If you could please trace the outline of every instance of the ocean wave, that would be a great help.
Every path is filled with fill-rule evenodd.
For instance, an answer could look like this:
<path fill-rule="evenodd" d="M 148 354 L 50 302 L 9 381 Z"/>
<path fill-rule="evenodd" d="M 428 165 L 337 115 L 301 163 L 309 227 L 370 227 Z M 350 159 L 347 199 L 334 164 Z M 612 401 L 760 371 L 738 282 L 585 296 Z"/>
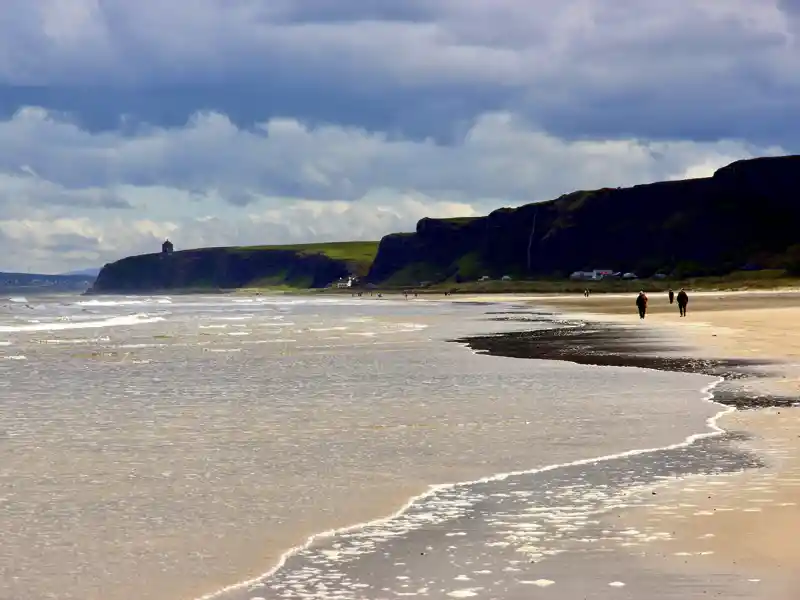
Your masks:
<path fill-rule="evenodd" d="M 155 348 L 163 348 L 167 346 L 167 344 L 157 343 L 133 343 L 129 344 L 122 344 L 116 347 L 122 349 L 132 349 Z"/>
<path fill-rule="evenodd" d="M 239 352 L 243 349 L 239 348 L 203 348 L 203 352 L 224 353 L 234 353 Z"/>
<path fill-rule="evenodd" d="M 255 316 L 251 314 L 244 315 L 224 317 L 215 317 L 215 320 L 226 321 L 243 321 L 252 319 Z"/>
<path fill-rule="evenodd" d="M 352 538 L 360 538 L 360 546 L 366 551 L 372 551 L 376 541 L 382 541 L 466 515 L 466 510 L 485 498 L 480 495 L 467 499 L 460 495 L 450 498 L 439 497 L 457 490 L 480 484 L 507 480 L 516 476 L 537 474 L 578 466 L 598 464 L 624 458 L 689 447 L 701 440 L 721 435 L 726 432 L 716 423 L 721 417 L 737 409 L 731 407 L 725 407 L 706 420 L 706 431 L 690 435 L 679 442 L 658 447 L 638 448 L 600 456 L 590 457 L 528 469 L 493 474 L 478 479 L 431 485 L 426 491 L 411 498 L 397 511 L 384 517 L 317 533 L 310 536 L 301 544 L 289 549 L 280 556 L 276 564 L 259 576 L 224 587 L 216 591 L 201 596 L 196 600 L 215 600 L 235 591 L 244 590 L 255 592 L 265 587 L 269 580 L 285 567 L 290 559 L 316 544 L 346 535 Z M 704 401 L 721 406 L 714 401 L 714 389 L 725 380 L 721 378 L 700 389 Z M 332 551 L 321 551 L 330 558 L 336 558 L 342 553 L 337 549 Z M 531 554 L 530 562 L 537 562 L 541 556 L 558 552 Z M 412 510 L 423 505 L 426 509 L 422 512 Z M 357 553 L 347 548 L 346 553 L 351 556 Z M 433 505 L 434 510 L 428 510 L 426 505 Z M 596 495 L 595 487 L 591 492 Z M 563 519 L 560 512 L 557 517 Z M 531 547 L 531 552 L 538 549 Z"/>
<path fill-rule="evenodd" d="M 428 328 L 428 324 L 412 323 L 397 323 L 390 326 L 389 329 L 396 331 L 408 332 L 413 331 L 418 331 L 423 330 Z"/>
<path fill-rule="evenodd" d="M 85 307 L 92 306 L 130 306 L 150 304 L 172 304 L 172 299 L 168 297 L 146 297 L 148 298 L 143 298 L 119 300 L 102 300 L 94 299 L 76 302 L 76 305 Z"/>
<path fill-rule="evenodd" d="M 111 317 L 103 320 L 76 322 L 61 322 L 41 323 L 16 326 L 0 326 L 0 333 L 34 332 L 39 331 L 51 331 L 75 329 L 94 328 L 129 326 L 164 321 L 165 319 L 159 316 L 152 316 L 146 313 L 139 313 L 131 315 Z"/>
<path fill-rule="evenodd" d="M 105 343 L 110 341 L 110 337 L 105 336 L 93 338 L 60 338 L 40 340 L 36 340 L 36 343 L 45 344 L 76 344 L 99 343 Z"/>

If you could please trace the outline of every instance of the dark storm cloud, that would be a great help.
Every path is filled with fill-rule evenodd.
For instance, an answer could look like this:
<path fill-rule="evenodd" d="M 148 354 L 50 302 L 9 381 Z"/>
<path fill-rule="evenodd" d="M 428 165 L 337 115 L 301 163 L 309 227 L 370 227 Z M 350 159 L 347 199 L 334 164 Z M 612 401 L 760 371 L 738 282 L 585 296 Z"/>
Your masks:
<path fill-rule="evenodd" d="M 447 89 L 387 89 L 374 91 L 344 88 L 333 85 L 314 90 L 314 82 L 295 79 L 290 85 L 267 76 L 267 82 L 233 83 L 223 85 L 162 86 L 141 90 L 123 90 L 96 87 L 78 88 L 0 85 L 0 119 L 8 119 L 24 106 L 38 106 L 71 115 L 82 128 L 95 132 L 106 131 L 135 132 L 142 123 L 171 127 L 184 127 L 196 111 L 215 110 L 227 115 L 242 129 L 278 116 L 296 118 L 311 125 L 330 123 L 363 128 L 369 131 L 384 131 L 417 139 L 433 137 L 444 143 L 452 140 L 456 123 L 471 121 L 478 115 L 510 104 L 515 91 L 501 88 L 474 89 L 466 85 L 452 86 Z"/>
<path fill-rule="evenodd" d="M 7 0 L 13 5 L 0 19 L 7 59 L 0 62 L 0 118 L 28 104 L 71 113 L 81 125 L 93 131 L 135 128 L 138 121 L 180 128 L 197 110 L 217 110 L 244 127 L 276 117 L 292 117 L 308 123 L 337 123 L 421 139 L 429 136 L 443 142 L 454 142 L 466 123 L 491 110 L 513 110 L 533 118 L 545 131 L 564 137 L 683 139 L 710 140 L 733 137 L 797 147 L 793 124 L 799 113 L 800 52 L 782 21 L 798 12 L 798 0 L 733 0 L 727 4 L 687 0 L 668 3 L 597 0 L 588 3 L 575 0 L 417 0 L 402 2 L 367 0 L 197 1 L 190 12 L 182 5 L 144 0 L 139 4 L 113 0 L 66 14 L 44 34 L 32 0 Z"/>

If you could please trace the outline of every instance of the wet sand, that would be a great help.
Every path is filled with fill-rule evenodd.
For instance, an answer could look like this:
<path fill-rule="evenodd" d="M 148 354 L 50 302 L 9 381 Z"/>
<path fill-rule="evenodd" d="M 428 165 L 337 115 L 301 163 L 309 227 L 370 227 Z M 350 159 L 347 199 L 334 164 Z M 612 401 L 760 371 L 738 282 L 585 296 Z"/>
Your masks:
<path fill-rule="evenodd" d="M 694 527 L 686 526 L 685 518 L 713 513 L 686 499 L 671 499 L 669 494 L 696 493 L 714 497 L 705 487 L 716 489 L 719 481 L 760 481 L 770 473 L 772 456 L 756 442 L 762 439 L 755 427 L 748 427 L 747 415 L 766 415 L 764 407 L 788 407 L 797 401 L 791 394 L 746 386 L 783 367 L 778 356 L 717 355 L 665 327 L 631 326 L 622 318 L 569 314 L 555 318 L 532 301 L 530 306 L 494 310 L 487 306 L 486 319 L 530 323 L 548 329 L 453 339 L 481 353 L 499 356 L 574 362 L 582 365 L 625 366 L 725 377 L 726 381 L 714 389 L 715 401 L 740 409 L 763 409 L 732 413 L 735 432 L 660 450 L 560 466 L 553 470 L 516 474 L 492 480 L 462 484 L 421 498 L 395 518 L 320 541 L 292 556 L 277 574 L 229 596 L 243 599 L 252 597 L 385 598 L 400 596 L 446 597 L 529 598 L 535 588 L 547 588 L 553 598 L 636 598 L 667 599 L 708 597 L 781 599 L 794 583 L 788 570 L 764 572 L 763 565 L 778 558 L 793 566 L 792 553 L 771 542 L 770 535 L 781 535 L 780 529 L 753 522 L 752 547 L 769 542 L 776 551 L 760 563 L 734 551 L 730 559 L 711 563 L 710 534 L 697 543 Z M 763 491 L 764 485 L 731 484 L 731 512 L 751 515 L 771 509 L 791 511 L 789 502 L 760 503 L 741 494 Z M 718 527 L 734 536 L 740 520 L 721 518 Z M 791 476 L 782 470 L 772 480 L 790 485 Z M 645 393 L 641 402 L 655 401 Z"/>
<path fill-rule="evenodd" d="M 644 505 L 615 513 L 616 522 L 650 534 L 653 540 L 640 556 L 643 567 L 701 578 L 712 578 L 721 572 L 741 574 L 741 580 L 752 586 L 746 598 L 795 599 L 800 585 L 800 460 L 800 359 L 800 292 L 769 293 L 690 293 L 688 317 L 679 318 L 677 306 L 669 304 L 665 294 L 650 297 L 648 316 L 643 322 L 636 314 L 633 295 L 608 295 L 519 298 L 521 315 L 506 318 L 525 318 L 523 306 L 546 307 L 561 315 L 566 327 L 559 330 L 499 338 L 474 338 L 466 340 L 474 349 L 491 354 L 565 360 L 587 364 L 600 364 L 698 372 L 724 376 L 727 380 L 715 394 L 715 400 L 745 410 L 723 415 L 718 424 L 731 432 L 742 432 L 747 439 L 737 445 L 755 453 L 765 461 L 765 467 L 720 476 L 694 475 L 652 488 L 641 488 L 637 493 Z"/>
<path fill-rule="evenodd" d="M 800 463 L 800 407 L 731 413 L 721 420 L 721 425 L 731 430 L 745 430 L 754 437 L 740 444 L 765 459 L 766 467 L 723 476 L 697 476 L 664 485 L 655 490 L 641 490 L 641 496 L 654 498 L 643 507 L 621 515 L 622 522 L 641 530 L 655 529 L 671 531 L 671 537 L 654 543 L 648 553 L 649 558 L 669 571 L 692 572 L 726 569 L 746 573 L 748 582 L 766 587 L 772 600 L 796 599 L 800 583 L 800 536 Z"/>
<path fill-rule="evenodd" d="M 700 400 L 709 377 L 579 367 L 562 362 L 535 363 L 479 356 L 442 340 L 476 331 L 501 331 L 530 326 L 486 321 L 486 308 L 380 302 L 338 305 L 275 304 L 275 299 L 186 298 L 169 301 L 102 299 L 89 306 L 57 300 L 39 307 L 33 324 L 27 308 L 8 306 L 0 356 L 24 356 L 25 360 L 1 361 L 0 387 L 10 408 L 0 418 L 3 494 L 0 500 L 0 598 L 119 599 L 177 599 L 197 597 L 267 571 L 283 551 L 303 541 L 310 534 L 387 515 L 430 485 L 613 454 L 636 448 L 666 446 L 704 429 L 704 420 L 718 409 Z M 423 535 L 439 534 L 444 547 L 460 546 L 458 533 L 444 525 Z M 621 472 L 621 485 L 638 472 L 633 466 Z M 596 470 L 590 477 L 605 482 L 607 470 Z M 455 581 L 446 593 L 470 587 Z M 86 323 L 104 324 L 100 331 L 85 328 Z M 523 548 L 530 536 L 516 536 Z M 534 480 L 525 493 L 540 489 Z M 424 510 L 416 515 L 430 526 Z"/>

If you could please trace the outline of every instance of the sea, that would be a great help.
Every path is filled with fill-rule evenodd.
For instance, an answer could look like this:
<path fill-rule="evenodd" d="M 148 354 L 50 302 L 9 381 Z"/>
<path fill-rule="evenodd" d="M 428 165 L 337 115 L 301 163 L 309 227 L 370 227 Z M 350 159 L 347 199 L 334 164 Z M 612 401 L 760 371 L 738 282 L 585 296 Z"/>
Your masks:
<path fill-rule="evenodd" d="M 626 488 L 701 470 L 713 450 L 702 445 L 718 433 L 712 419 L 724 408 L 710 401 L 714 377 L 479 355 L 453 340 L 459 337 L 565 325 L 534 306 L 439 301 L 387 296 L 116 296 L 40 295 L 0 298 L 0 600 L 157 600 L 305 598 L 528 598 L 541 588 L 570 589 L 583 598 L 576 573 L 563 565 L 565 555 L 584 562 L 585 577 L 607 577 L 593 597 L 625 598 L 626 588 L 589 560 L 622 544 L 648 541 L 604 523 L 601 516 L 625 504 Z M 540 316 L 532 320 L 501 320 L 502 313 Z"/>

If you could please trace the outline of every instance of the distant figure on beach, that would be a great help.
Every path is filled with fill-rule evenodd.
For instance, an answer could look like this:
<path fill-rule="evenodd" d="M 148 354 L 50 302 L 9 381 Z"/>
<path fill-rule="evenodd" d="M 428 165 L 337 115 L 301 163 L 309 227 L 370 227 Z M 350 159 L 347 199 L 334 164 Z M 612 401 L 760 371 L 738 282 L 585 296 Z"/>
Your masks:
<path fill-rule="evenodd" d="M 648 299 L 644 291 L 640 291 L 636 299 L 636 305 L 639 313 L 640 319 L 644 319 L 646 314 L 647 306 Z"/>
<path fill-rule="evenodd" d="M 584 294 L 585 297 L 588 298 L 590 294 L 589 290 L 587 289 L 585 289 Z"/>
<path fill-rule="evenodd" d="M 682 288 L 677 295 L 677 302 L 679 309 L 681 317 L 685 317 L 688 303 L 688 296 L 684 289 Z"/>
<path fill-rule="evenodd" d="M 670 305 L 671 304 L 673 304 L 675 296 L 675 295 L 672 289 L 669 289 L 668 296 Z"/>

